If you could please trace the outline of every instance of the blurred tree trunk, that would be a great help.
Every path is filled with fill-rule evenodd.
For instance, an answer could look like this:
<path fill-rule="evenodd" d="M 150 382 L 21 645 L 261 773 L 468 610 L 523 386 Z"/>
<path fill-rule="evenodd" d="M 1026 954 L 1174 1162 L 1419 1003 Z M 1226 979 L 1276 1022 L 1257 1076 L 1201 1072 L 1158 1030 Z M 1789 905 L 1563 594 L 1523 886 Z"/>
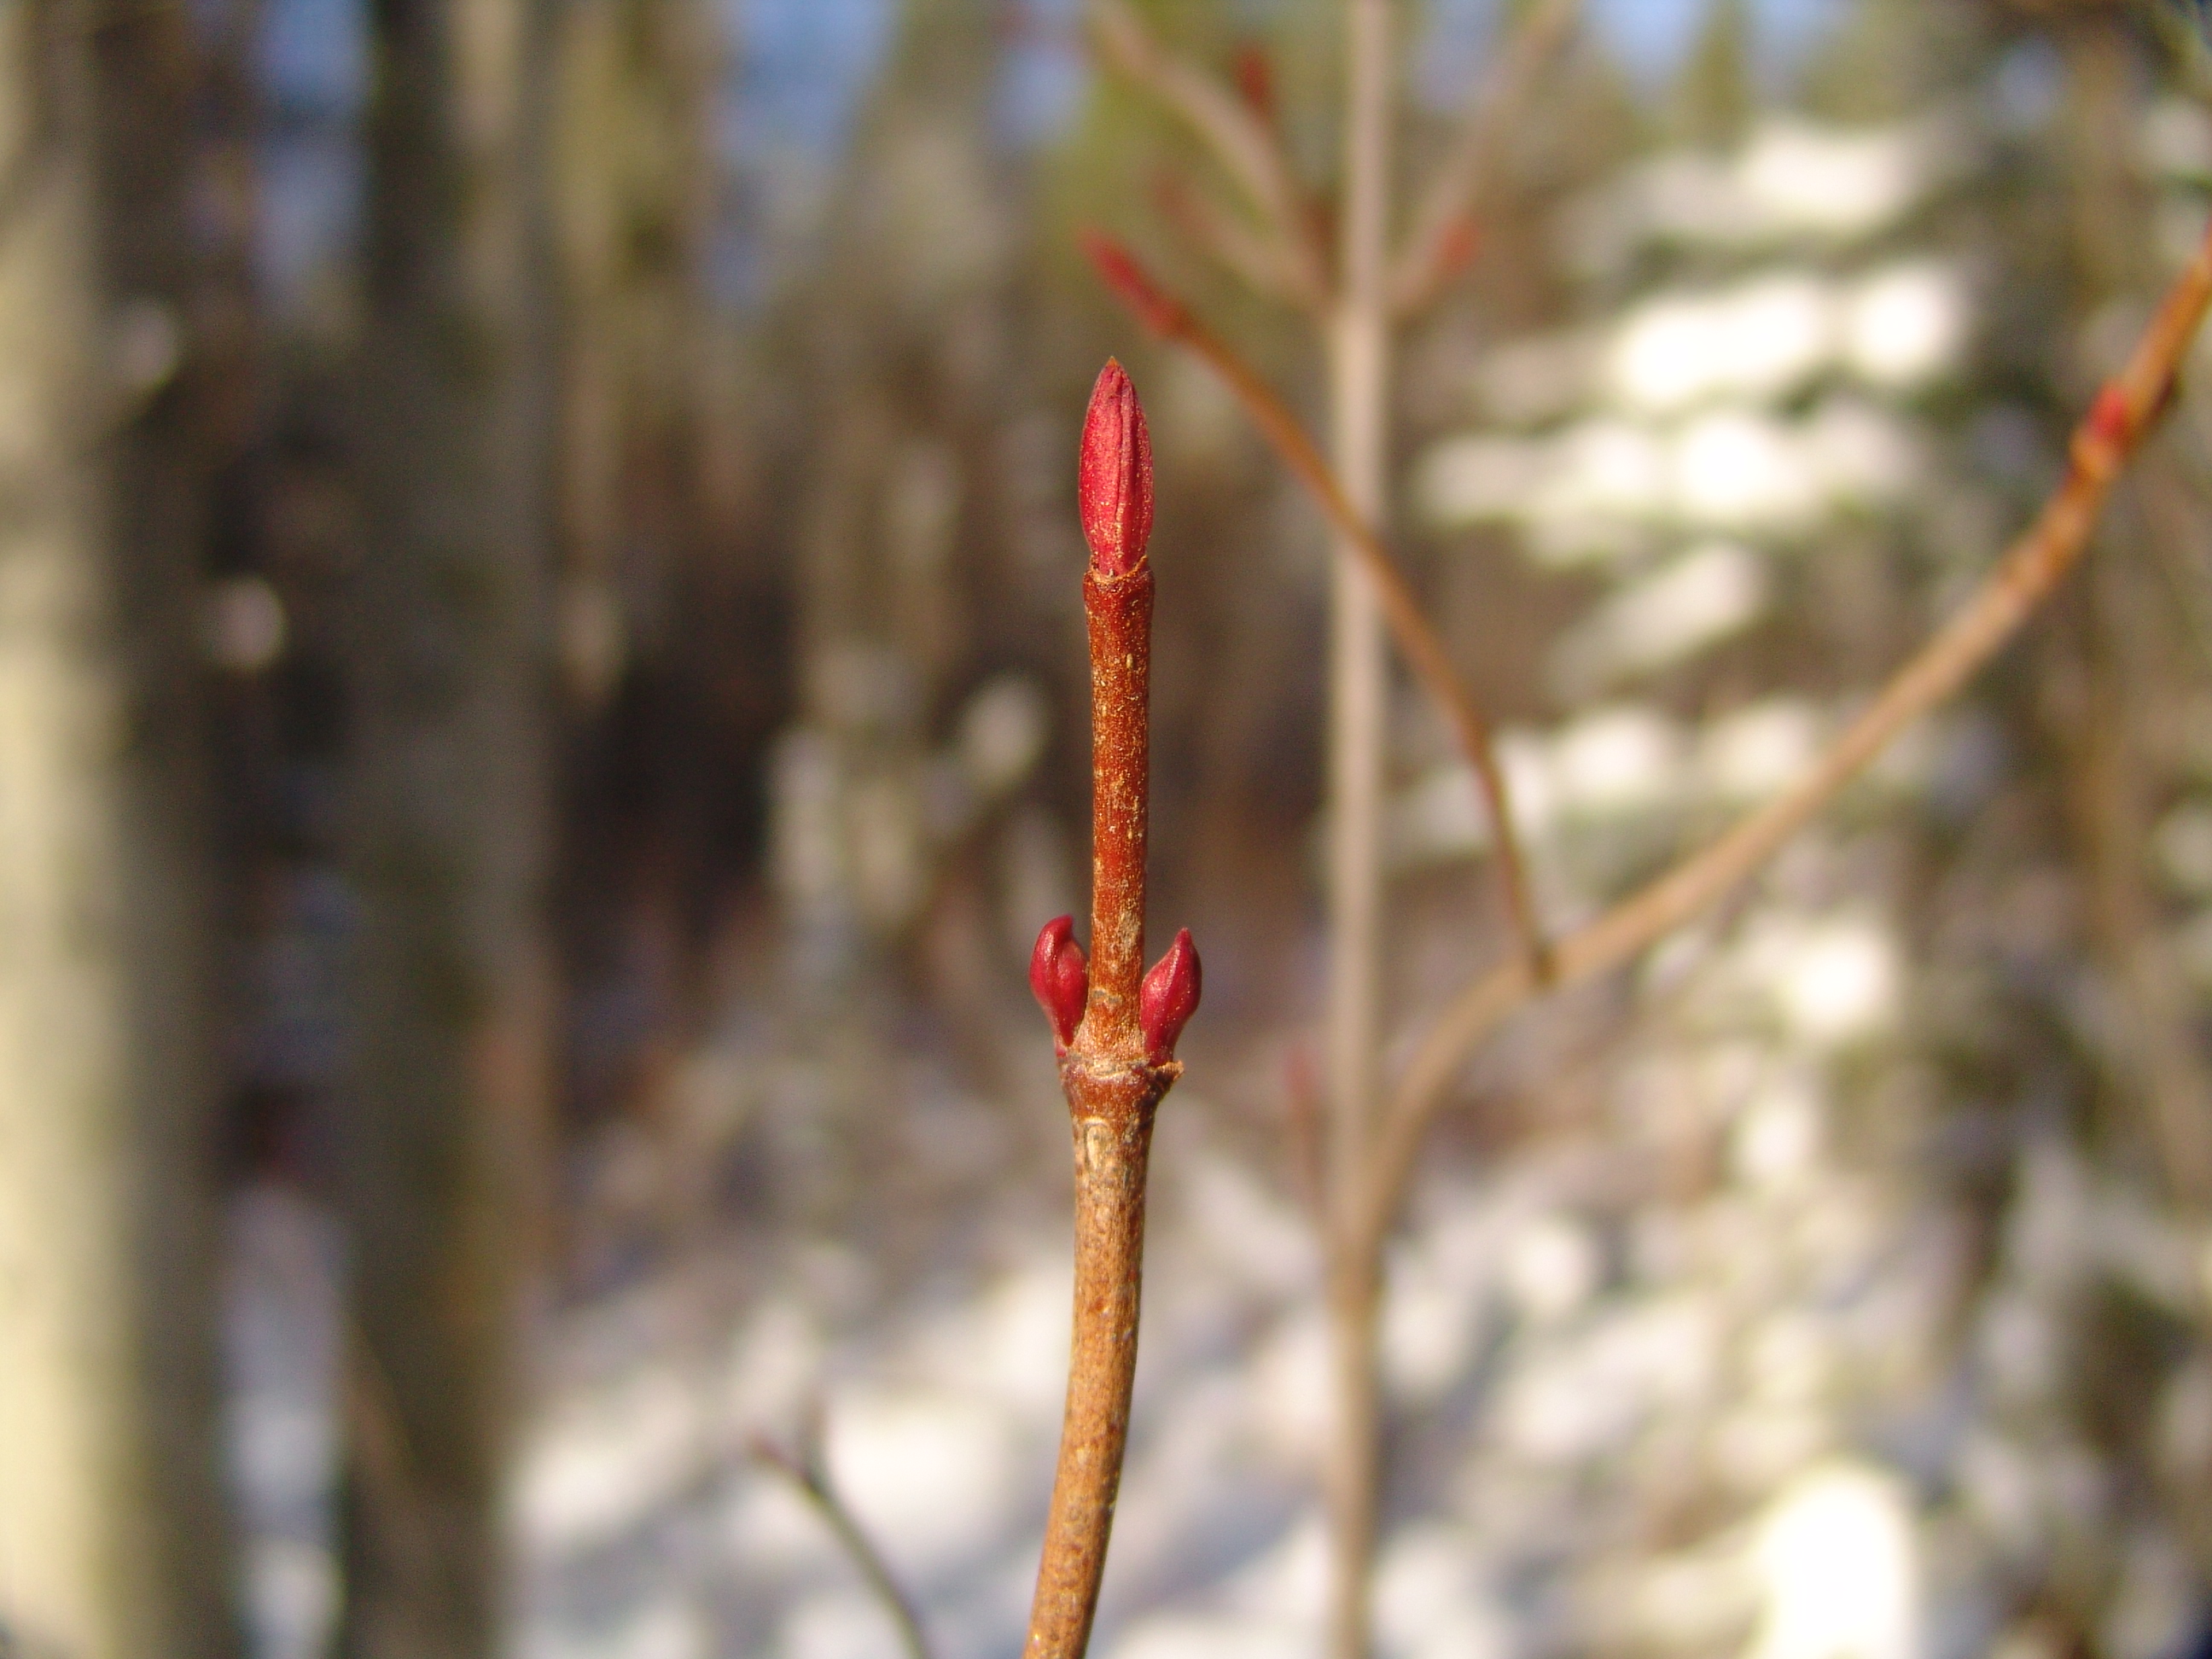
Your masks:
<path fill-rule="evenodd" d="M 83 5 L 25 0 L 0 9 L 0 1651 L 99 1659 L 215 1656 L 233 1647 L 216 1412 L 216 1176 L 208 965 L 210 926 L 196 675 L 196 464 L 185 389 L 174 376 L 191 258 L 183 214 L 192 75 L 186 13 L 167 6 L 99 13 Z"/>
<path fill-rule="evenodd" d="M 442 1659 L 494 1651 L 503 1597 L 502 1486 L 517 1384 L 521 1291 L 532 1257 L 545 1091 L 546 968 L 540 915 L 545 833 L 543 482 L 537 276 L 542 263 L 536 202 L 542 19 L 532 0 L 376 0 L 360 454 L 368 547 L 353 594 L 350 866 L 360 902 L 353 1096 L 343 1153 L 343 1189 L 353 1244 L 354 1370 L 344 1652 L 361 1659 Z"/>

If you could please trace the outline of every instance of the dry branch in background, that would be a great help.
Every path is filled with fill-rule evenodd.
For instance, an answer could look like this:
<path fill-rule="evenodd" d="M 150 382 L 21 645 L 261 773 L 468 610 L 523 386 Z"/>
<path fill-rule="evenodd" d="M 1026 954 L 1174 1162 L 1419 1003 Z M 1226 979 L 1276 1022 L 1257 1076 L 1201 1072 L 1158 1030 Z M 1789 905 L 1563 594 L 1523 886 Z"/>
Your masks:
<path fill-rule="evenodd" d="M 1800 782 L 1594 920 L 1555 944 L 1554 984 L 1563 988 L 1623 964 L 1746 880 L 1820 811 L 1910 723 L 1954 693 L 2004 644 L 2080 559 L 2116 477 L 2169 402 L 2179 364 L 2212 300 L 2212 232 L 2174 282 L 2122 370 L 2100 393 L 2072 435 L 2067 474 L 2040 513 L 1955 615 L 1898 672 Z M 1423 1039 L 1394 1094 L 1367 1195 L 1364 1224 L 1376 1250 L 1402 1200 L 1421 1138 L 1443 1105 L 1465 1057 L 1482 1038 L 1546 989 L 1520 961 L 1492 969 L 1461 992 Z"/>
<path fill-rule="evenodd" d="M 764 1437 L 755 1438 L 750 1448 L 756 1461 L 781 1474 L 816 1508 L 896 1629 L 907 1659 L 931 1659 L 930 1650 L 914 1605 L 898 1584 L 879 1550 L 838 1495 L 829 1477 L 822 1451 L 818 1424 L 809 1424 L 797 1450 L 790 1450 Z"/>
<path fill-rule="evenodd" d="M 1136 1354 L 1147 1163 L 1155 1108 L 1182 1070 L 1173 1049 L 1200 997 L 1200 963 L 1187 930 L 1148 974 L 1143 969 L 1148 787 L 1150 629 L 1154 583 L 1146 553 L 1153 508 L 1149 438 L 1136 395 L 1120 364 L 1109 362 L 1098 377 L 1084 428 L 1079 493 L 1091 562 L 1083 579 L 1092 673 L 1093 871 L 1091 952 L 1087 963 L 1066 916 L 1048 922 L 1037 938 L 1030 983 L 1051 1024 L 1071 1117 L 1075 1169 L 1075 1285 L 1070 1371 L 1059 1457 L 1025 1650 L 1026 1659 L 1074 1659 L 1085 1651 L 1093 1621 L 1126 1443 Z"/>

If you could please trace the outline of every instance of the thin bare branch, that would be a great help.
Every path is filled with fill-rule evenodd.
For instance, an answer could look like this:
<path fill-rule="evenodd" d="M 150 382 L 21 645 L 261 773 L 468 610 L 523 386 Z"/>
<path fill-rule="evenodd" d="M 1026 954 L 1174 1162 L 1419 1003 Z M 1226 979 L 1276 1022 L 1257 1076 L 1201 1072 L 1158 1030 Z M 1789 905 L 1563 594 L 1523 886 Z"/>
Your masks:
<path fill-rule="evenodd" d="M 1145 551 L 1154 511 L 1149 436 L 1139 400 L 1121 366 L 1109 360 L 1095 385 L 1079 453 L 1079 503 L 1091 558 L 1082 586 L 1091 653 L 1093 801 L 1091 953 L 1086 963 L 1065 916 L 1045 924 L 1031 959 L 1031 986 L 1051 1025 L 1071 1121 L 1075 1182 L 1075 1266 L 1072 1345 L 1060 1443 L 1024 1650 L 1025 1659 L 1083 1659 L 1095 1614 L 1127 1444 L 1137 1352 L 1148 1158 L 1157 1106 L 1183 1071 L 1173 1048 L 1200 997 L 1200 964 L 1187 929 L 1149 973 L 1143 968 L 1149 805 L 1149 695 L 1154 580 Z"/>
<path fill-rule="evenodd" d="M 1103 60 L 1178 117 L 1206 145 L 1258 213 L 1274 250 L 1270 258 L 1298 303 L 1314 310 L 1324 304 L 1329 284 L 1326 264 L 1310 221 L 1307 201 L 1275 135 L 1252 106 L 1220 82 L 1167 50 L 1152 33 L 1127 0 L 1088 0 L 1087 15 L 1092 35 Z"/>
<path fill-rule="evenodd" d="M 793 1452 L 763 1437 L 756 1437 L 750 1447 L 756 1461 L 781 1474 L 813 1504 L 896 1627 L 908 1659 L 931 1659 L 929 1648 L 916 1612 L 871 1539 L 838 1496 L 828 1477 L 815 1431 L 810 1429 L 801 1449 Z"/>
<path fill-rule="evenodd" d="M 1460 269 L 1473 249 L 1480 207 L 1498 175 L 1503 152 L 1527 115 L 1545 75 L 1571 37 L 1581 15 L 1582 0 L 1536 0 L 1478 85 L 1452 149 L 1431 179 L 1391 271 L 1390 291 L 1394 312 L 1401 318 L 1416 314 L 1429 306 Z"/>
<path fill-rule="evenodd" d="M 1503 769 L 1497 760 L 1487 720 L 1452 668 L 1441 641 L 1424 617 L 1407 580 L 1378 537 L 1351 507 L 1329 466 L 1277 394 L 1231 348 L 1201 324 L 1185 305 L 1164 291 L 1118 243 L 1092 234 L 1085 239 L 1086 248 L 1107 283 L 1152 331 L 1193 353 L 1219 374 L 1279 456 L 1311 494 L 1334 527 L 1356 549 L 1382 604 L 1386 618 L 1415 678 L 1450 722 L 1481 789 L 1496 837 L 1498 878 L 1519 948 L 1518 966 L 1532 984 L 1546 984 L 1552 976 L 1548 952 L 1534 907 Z"/>
<path fill-rule="evenodd" d="M 2212 300 L 2212 232 L 2174 283 L 2120 374 L 2100 392 L 2073 435 L 2068 474 L 2028 530 L 2014 543 L 1959 612 L 1901 668 L 1802 780 L 1716 840 L 1557 944 L 1551 958 L 1554 986 L 1569 987 L 1623 964 L 1746 880 L 1817 814 L 1905 727 L 1954 692 L 2008 641 L 2080 559 L 2117 476 L 2170 399 L 2178 368 Z M 1523 959 L 1503 963 L 1476 980 L 1449 1006 L 1419 1045 L 1394 1095 L 1370 1175 L 1360 1243 L 1376 1251 L 1403 1199 L 1421 1140 L 1446 1100 L 1465 1057 L 1479 1041 L 1545 988 Z"/>
<path fill-rule="evenodd" d="M 1310 307 L 1315 300 L 1297 263 L 1278 239 L 1255 229 L 1252 225 L 1174 173 L 1163 173 L 1155 182 L 1155 198 L 1164 216 L 1187 240 L 1255 293 L 1297 307 Z"/>

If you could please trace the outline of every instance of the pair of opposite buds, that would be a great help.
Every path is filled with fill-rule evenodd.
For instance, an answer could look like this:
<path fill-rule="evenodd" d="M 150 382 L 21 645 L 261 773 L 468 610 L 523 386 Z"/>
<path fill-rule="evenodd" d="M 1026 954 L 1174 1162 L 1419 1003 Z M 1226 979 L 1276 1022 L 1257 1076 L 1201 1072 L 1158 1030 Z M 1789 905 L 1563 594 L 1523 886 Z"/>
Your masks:
<path fill-rule="evenodd" d="M 1170 1060 L 1182 1031 L 1199 1005 L 1201 990 L 1201 964 L 1188 929 L 1180 930 L 1169 951 L 1143 977 L 1139 996 L 1139 1023 L 1149 1062 L 1158 1066 Z M 1073 937 L 1072 917 L 1062 915 L 1045 924 L 1036 942 L 1030 966 L 1030 985 L 1053 1029 L 1057 1052 L 1064 1054 L 1073 1042 L 1088 999 L 1088 965 L 1085 953 Z"/>

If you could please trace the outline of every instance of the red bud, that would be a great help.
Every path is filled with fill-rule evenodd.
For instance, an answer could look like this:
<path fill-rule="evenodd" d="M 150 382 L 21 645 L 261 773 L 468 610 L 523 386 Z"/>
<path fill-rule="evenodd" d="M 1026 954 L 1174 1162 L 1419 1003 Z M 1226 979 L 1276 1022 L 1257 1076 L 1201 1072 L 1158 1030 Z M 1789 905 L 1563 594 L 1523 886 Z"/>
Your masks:
<path fill-rule="evenodd" d="M 1109 236 L 1092 229 L 1079 233 L 1079 241 L 1102 279 L 1121 302 L 1134 313 L 1146 327 L 1159 336 L 1172 337 L 1185 331 L 1189 320 L 1188 311 L 1154 283 L 1126 247 Z"/>
<path fill-rule="evenodd" d="M 1030 988 L 1052 1025 L 1057 1047 L 1063 1050 L 1070 1044 L 1083 1015 L 1087 993 L 1088 973 L 1085 954 L 1073 939 L 1072 917 L 1064 915 L 1046 923 L 1036 940 L 1029 971 Z"/>
<path fill-rule="evenodd" d="M 1093 569 L 1102 577 L 1127 576 L 1143 562 L 1153 516 L 1152 472 L 1147 426 L 1134 389 L 1118 362 L 1109 359 L 1096 381 L 1085 419 L 1079 456 L 1079 497 L 1084 535 L 1091 551 Z"/>
<path fill-rule="evenodd" d="M 1181 1032 L 1199 1006 L 1201 991 L 1201 967 L 1188 930 L 1180 930 L 1168 953 L 1147 972 L 1141 984 L 1139 997 L 1139 1023 L 1150 1060 L 1158 1064 L 1171 1058 Z"/>
<path fill-rule="evenodd" d="M 1255 43 L 1248 43 L 1238 50 L 1234 59 L 1235 79 L 1240 96 L 1254 113 L 1272 125 L 1278 112 L 1273 61 L 1264 47 Z"/>
<path fill-rule="evenodd" d="M 1452 222 L 1439 245 L 1437 263 L 1440 275 L 1445 278 L 1455 276 L 1471 264 L 1482 247 L 1482 230 L 1480 222 L 1471 216 L 1463 216 Z"/>
<path fill-rule="evenodd" d="M 2125 447 L 2130 434 L 2131 416 L 2127 397 L 2120 386 L 2109 383 L 2102 388 L 2093 403 L 2085 423 L 2087 432 L 2095 440 L 2118 448 Z"/>

